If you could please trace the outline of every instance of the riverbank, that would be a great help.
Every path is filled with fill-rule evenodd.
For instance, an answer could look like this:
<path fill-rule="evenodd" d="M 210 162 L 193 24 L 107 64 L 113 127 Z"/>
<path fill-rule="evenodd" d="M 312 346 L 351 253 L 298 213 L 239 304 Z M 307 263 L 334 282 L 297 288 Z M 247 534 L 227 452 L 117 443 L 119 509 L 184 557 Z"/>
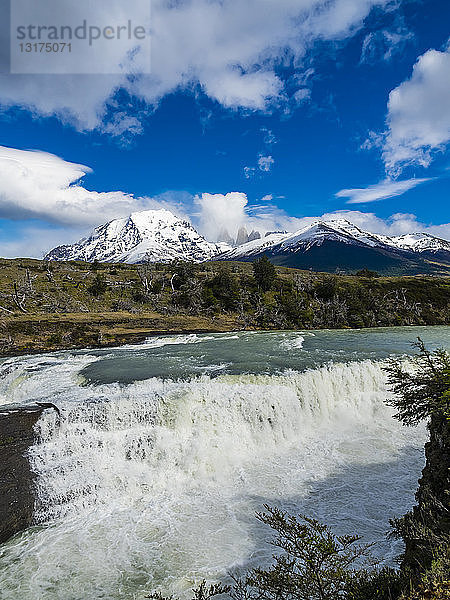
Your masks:
<path fill-rule="evenodd" d="M 119 313 L 81 313 L 17 315 L 2 320 L 2 330 L 3 342 L 0 348 L 0 357 L 64 350 L 88 348 L 104 348 L 139 343 L 151 336 L 158 335 L 198 333 L 217 333 L 233 331 L 240 328 L 235 318 L 225 315 L 208 318 L 186 315 L 163 315 L 151 312 L 135 314 L 123 312 Z"/>
<path fill-rule="evenodd" d="M 141 342 L 151 335 L 217 332 L 244 330 L 291 330 L 365 328 L 411 325 L 450 325 L 450 278 L 425 276 L 407 277 L 381 277 L 367 270 L 355 275 L 328 274 L 277 267 L 267 263 L 259 269 L 248 263 L 221 263 L 157 265 L 94 264 L 78 262 L 54 263 L 28 259 L 0 260 L 0 356 L 4 356 L 69 349 L 109 347 Z"/>

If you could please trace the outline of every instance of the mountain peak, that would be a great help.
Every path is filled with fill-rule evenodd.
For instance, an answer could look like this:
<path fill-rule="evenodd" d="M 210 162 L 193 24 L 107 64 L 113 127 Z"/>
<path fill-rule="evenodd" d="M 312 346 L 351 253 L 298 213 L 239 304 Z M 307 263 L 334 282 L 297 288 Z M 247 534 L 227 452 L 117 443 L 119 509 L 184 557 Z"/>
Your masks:
<path fill-rule="evenodd" d="M 325 271 L 338 269 L 357 270 L 366 267 L 386 272 L 425 272 L 435 269 L 439 270 L 439 263 L 445 271 L 450 263 L 450 243 L 425 233 L 409 234 L 397 237 L 390 237 L 365 231 L 346 219 L 341 218 L 329 220 L 316 219 L 293 233 L 272 234 L 228 251 L 220 256 L 221 260 L 253 260 L 266 253 L 276 264 L 302 268 L 311 268 Z M 425 261 L 431 261 L 435 266 Z"/>
<path fill-rule="evenodd" d="M 46 259 L 53 260 L 83 260 L 88 261 L 137 263 L 146 261 L 157 262 L 170 262 L 177 259 L 189 261 L 200 262 L 207 260 L 224 250 L 223 246 L 207 242 L 188 222 L 179 218 L 167 209 L 137 211 L 124 218 L 116 219 L 98 227 L 89 236 L 72 245 L 59 246 L 47 254 Z"/>
<path fill-rule="evenodd" d="M 256 232 L 249 233 L 242 227 L 238 236 L 242 244 L 234 248 L 226 244 L 209 242 L 197 232 L 189 222 L 180 218 L 165 208 L 137 211 L 124 218 L 115 219 L 94 229 L 90 236 L 72 245 L 61 246 L 51 251 L 46 258 L 56 260 L 73 260 L 138 263 L 149 261 L 156 262 L 170 262 L 174 260 L 201 262 L 216 258 L 220 260 L 252 260 L 265 253 L 280 264 L 325 270 L 340 268 L 348 270 L 372 265 L 373 269 L 395 269 L 400 264 L 406 263 L 411 272 L 420 272 L 430 268 L 426 261 L 450 266 L 450 243 L 427 233 L 419 232 L 393 237 L 367 232 L 345 218 L 329 219 L 316 219 L 293 233 L 279 232 L 268 233 L 263 238 Z"/>

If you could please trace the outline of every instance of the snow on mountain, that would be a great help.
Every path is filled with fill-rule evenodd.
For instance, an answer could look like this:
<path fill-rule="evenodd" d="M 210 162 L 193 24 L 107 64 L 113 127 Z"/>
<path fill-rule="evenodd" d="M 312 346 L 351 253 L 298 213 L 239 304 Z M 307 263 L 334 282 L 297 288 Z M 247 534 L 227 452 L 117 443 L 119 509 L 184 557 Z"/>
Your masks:
<path fill-rule="evenodd" d="M 226 244 L 216 244 L 208 242 L 195 230 L 189 222 L 180 219 L 168 210 L 149 210 L 133 213 L 127 218 L 116 219 L 96 228 L 89 237 L 85 238 L 74 244 L 60 246 L 47 253 L 46 260 L 82 260 L 86 261 L 139 263 L 148 260 L 155 262 L 169 262 L 176 259 L 198 262 L 207 260 L 229 248 Z"/>
<path fill-rule="evenodd" d="M 273 233 L 263 238 L 252 241 L 224 253 L 220 258 L 224 260 L 230 260 L 255 255 L 276 249 L 278 253 L 290 253 L 300 251 L 305 252 L 314 245 L 319 246 L 326 240 L 338 241 L 347 244 L 375 246 L 386 245 L 377 235 L 362 231 L 356 226 L 344 219 L 329 221 L 316 221 L 293 233 Z"/>
<path fill-rule="evenodd" d="M 248 242 L 241 245 L 224 251 L 219 257 L 222 260 L 233 260 L 238 259 L 243 256 L 250 256 L 259 254 L 274 247 L 279 243 L 283 241 L 286 237 L 286 233 L 271 233 L 265 237 L 256 239 Z"/>
<path fill-rule="evenodd" d="M 402 256 L 407 259 L 419 255 L 428 260 L 431 254 L 445 263 L 450 263 L 450 242 L 437 238 L 425 233 L 417 233 L 391 237 L 366 232 L 345 219 L 339 219 L 326 221 L 316 220 L 294 233 L 272 232 L 261 238 L 256 237 L 236 247 L 223 243 L 211 243 L 206 240 L 186 221 L 181 220 L 166 209 L 136 212 L 125 218 L 117 219 L 96 228 L 90 236 L 72 245 L 58 246 L 45 257 L 51 260 L 82 260 L 87 261 L 139 263 L 148 260 L 155 262 L 169 262 L 176 259 L 200 262 L 216 258 L 220 260 L 250 260 L 265 253 L 275 258 L 308 255 L 314 247 L 316 252 L 336 242 L 341 249 L 347 248 L 345 259 L 349 265 L 356 261 L 356 255 L 349 253 L 351 245 L 361 249 L 359 253 L 368 251 L 389 254 L 399 260 Z M 321 269 L 326 266 L 326 261 L 338 260 L 338 255 L 327 255 L 322 252 Z M 251 237 L 242 233 L 241 240 Z"/>
<path fill-rule="evenodd" d="M 450 251 L 450 242 L 433 236 L 426 233 L 412 233 L 390 238 L 390 241 L 397 247 L 405 250 L 409 250 L 415 252 L 429 252 Z"/>
<path fill-rule="evenodd" d="M 340 242 L 349 245 L 414 252 L 421 252 L 428 251 L 435 252 L 443 250 L 450 252 L 450 242 L 437 238 L 425 233 L 408 234 L 396 237 L 385 236 L 364 231 L 344 218 L 326 221 L 315 221 L 299 230 L 293 233 L 275 233 L 264 238 L 255 240 L 232 249 L 219 256 L 223 260 L 230 260 L 253 256 L 269 251 L 274 251 L 278 254 L 284 254 L 298 252 L 306 252 L 314 246 L 320 246 L 326 241 Z"/>
<path fill-rule="evenodd" d="M 290 251 L 294 251 L 299 247 L 306 249 L 314 245 L 320 245 L 326 240 L 339 241 L 348 244 L 361 244 L 371 246 L 371 247 L 380 245 L 380 241 L 376 235 L 363 231 L 353 224 L 348 221 L 343 219 L 338 220 L 322 221 L 316 221 L 293 234 L 289 234 L 282 243 L 281 247 Z"/>

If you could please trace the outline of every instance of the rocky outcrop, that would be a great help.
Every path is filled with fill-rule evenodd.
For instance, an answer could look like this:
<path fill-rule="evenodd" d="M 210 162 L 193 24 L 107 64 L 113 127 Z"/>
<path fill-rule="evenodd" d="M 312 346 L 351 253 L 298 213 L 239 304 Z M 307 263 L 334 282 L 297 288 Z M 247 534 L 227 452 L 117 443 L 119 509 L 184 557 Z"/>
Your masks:
<path fill-rule="evenodd" d="M 29 526 L 32 522 L 34 505 L 33 482 L 33 477 L 27 456 L 27 451 L 35 440 L 34 427 L 46 407 L 35 405 L 23 407 L 8 407 L 0 408 L 0 543 L 4 542 L 13 535 Z"/>
<path fill-rule="evenodd" d="M 402 564 L 402 570 L 414 581 L 430 568 L 440 547 L 448 544 L 450 533 L 450 420 L 444 414 L 434 413 L 429 422 L 430 439 L 425 446 L 426 464 L 423 470 L 416 496 L 417 504 L 412 511 L 396 522 L 395 526 L 405 543 L 405 551 Z"/>

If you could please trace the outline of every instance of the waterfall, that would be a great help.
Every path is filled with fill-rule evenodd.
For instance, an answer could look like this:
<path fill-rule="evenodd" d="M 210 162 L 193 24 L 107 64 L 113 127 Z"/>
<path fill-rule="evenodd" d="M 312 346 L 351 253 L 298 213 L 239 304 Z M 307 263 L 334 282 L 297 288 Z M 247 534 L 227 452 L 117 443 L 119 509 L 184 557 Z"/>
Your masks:
<path fill-rule="evenodd" d="M 279 374 L 200 376 L 182 380 L 152 378 L 127 385 L 116 383 L 90 386 L 78 375 L 82 366 L 98 359 L 91 356 L 78 356 L 65 362 L 55 358 L 29 364 L 27 374 L 17 363 L 3 378 L 14 398 L 44 396 L 56 402 L 63 414 L 59 428 L 51 411 L 38 424 L 38 439 L 29 456 L 37 478 L 36 528 L 19 536 L 0 550 L 0 589 L 4 599 L 41 600 L 120 599 L 140 599 L 157 586 L 166 592 L 183 593 L 197 580 L 224 578 L 229 569 L 268 562 L 272 548 L 263 544 L 268 535 L 253 517 L 264 503 L 280 505 L 294 511 L 308 507 L 342 529 L 343 525 L 336 513 L 336 498 L 341 504 L 339 510 L 355 519 L 355 525 L 381 538 L 390 514 L 370 514 L 378 508 L 396 501 L 399 512 L 410 503 L 422 456 L 425 429 L 406 429 L 394 420 L 384 400 L 388 394 L 381 363 L 369 360 L 324 366 L 302 372 L 285 370 Z M 344 492 L 351 478 L 367 479 L 373 489 L 375 506 L 366 506 L 364 497 Z M 416 472 L 399 460 L 412 449 Z"/>

